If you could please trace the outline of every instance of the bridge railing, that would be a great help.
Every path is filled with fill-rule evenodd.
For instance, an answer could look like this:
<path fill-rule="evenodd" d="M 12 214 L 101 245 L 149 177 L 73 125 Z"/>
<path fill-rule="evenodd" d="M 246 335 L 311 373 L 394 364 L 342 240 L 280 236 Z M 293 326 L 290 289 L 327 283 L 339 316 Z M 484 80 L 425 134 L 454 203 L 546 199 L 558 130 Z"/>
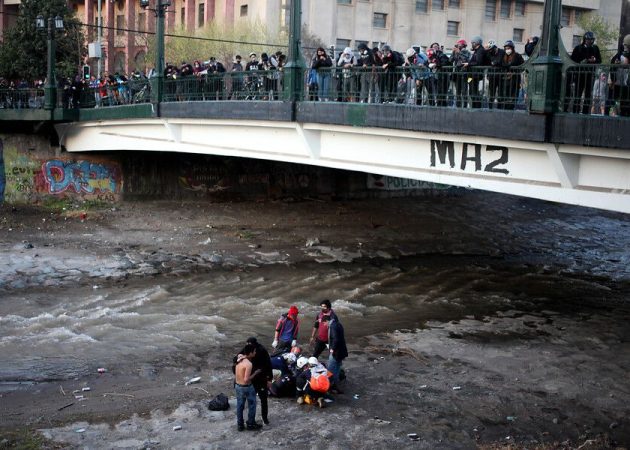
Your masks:
<path fill-rule="evenodd" d="M 283 72 L 278 70 L 267 71 L 261 70 L 250 70 L 252 71 L 229 72 L 187 76 L 182 78 L 168 79 L 164 81 L 164 102 L 189 101 L 234 100 L 281 100 L 283 88 Z"/>
<path fill-rule="evenodd" d="M 525 100 L 527 81 L 527 73 L 524 68 L 518 67 L 503 69 L 492 67 L 465 68 L 461 67 L 445 67 L 438 69 L 430 69 L 425 66 L 405 66 L 386 71 L 380 67 L 362 68 L 329 68 L 308 71 L 304 100 L 311 101 L 378 103 L 391 103 L 422 106 L 433 106 L 467 108 L 525 109 Z"/>
<path fill-rule="evenodd" d="M 39 88 L 0 88 L 0 108 L 5 109 L 39 109 L 43 108 L 44 102 L 44 90 Z"/>
<path fill-rule="evenodd" d="M 630 65 L 612 64 L 602 65 L 581 64 L 565 67 L 563 71 L 563 83 L 560 107 L 563 112 L 574 114 L 583 114 L 606 115 L 630 117 Z"/>

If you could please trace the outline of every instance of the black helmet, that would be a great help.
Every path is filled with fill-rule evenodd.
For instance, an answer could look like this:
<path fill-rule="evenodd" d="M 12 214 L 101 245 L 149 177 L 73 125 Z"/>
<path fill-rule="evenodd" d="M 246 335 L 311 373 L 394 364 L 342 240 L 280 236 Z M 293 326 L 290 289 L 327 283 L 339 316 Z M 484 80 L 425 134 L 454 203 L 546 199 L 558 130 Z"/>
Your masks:
<path fill-rule="evenodd" d="M 595 40 L 595 36 L 593 32 L 589 31 L 587 31 L 584 35 L 583 39 L 586 40 Z"/>
<path fill-rule="evenodd" d="M 511 47 L 513 50 L 515 47 L 514 42 L 511 40 L 507 40 L 504 44 L 504 48 L 507 47 Z"/>
<path fill-rule="evenodd" d="M 361 51 L 364 50 L 368 50 L 368 48 L 367 44 L 363 43 L 360 43 L 357 48 L 359 48 L 357 49 Z"/>
<path fill-rule="evenodd" d="M 381 50 L 383 51 L 381 52 L 391 52 L 391 47 L 388 45 L 384 45 Z"/>

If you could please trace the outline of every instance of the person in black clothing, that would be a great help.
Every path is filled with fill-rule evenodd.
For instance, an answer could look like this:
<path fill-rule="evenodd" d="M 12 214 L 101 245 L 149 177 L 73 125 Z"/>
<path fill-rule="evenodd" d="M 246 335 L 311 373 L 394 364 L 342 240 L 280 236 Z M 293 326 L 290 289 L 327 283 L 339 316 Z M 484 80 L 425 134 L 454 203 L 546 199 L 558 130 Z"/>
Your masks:
<path fill-rule="evenodd" d="M 470 71 L 470 77 L 469 92 L 472 104 L 472 108 L 479 109 L 482 105 L 482 93 L 479 86 L 480 82 L 484 79 L 484 68 L 490 66 L 490 60 L 486 51 L 482 44 L 482 39 L 480 36 L 476 36 L 471 39 L 472 55 L 466 66 Z"/>
<path fill-rule="evenodd" d="M 487 51 L 491 67 L 488 73 L 488 101 L 490 109 L 494 108 L 495 100 L 498 100 L 500 96 L 499 91 L 500 82 L 502 78 L 501 74 L 502 70 L 502 61 L 505 53 L 503 49 L 499 48 L 494 40 L 489 40 L 487 47 Z M 497 107 L 501 108 L 500 103 Z"/>
<path fill-rule="evenodd" d="M 322 319 L 328 322 L 329 340 L 328 344 L 330 353 L 328 363 L 328 370 L 333 373 L 331 392 L 343 393 L 339 387 L 340 376 L 343 360 L 348 356 L 348 352 L 345 339 L 344 329 L 336 316 L 326 316 Z"/>
<path fill-rule="evenodd" d="M 253 378 L 252 383 L 260 400 L 261 406 L 261 414 L 264 425 L 269 425 L 268 414 L 268 387 L 273 379 L 271 360 L 268 351 L 259 343 L 255 337 L 251 337 L 247 339 L 247 344 L 250 344 L 254 346 L 256 350 L 256 354 L 252 360 L 252 372 L 255 372 L 258 368 L 261 371 Z"/>
<path fill-rule="evenodd" d="M 595 67 L 582 66 L 581 67 L 571 68 L 567 70 L 567 79 L 565 89 L 564 111 L 568 112 L 571 100 L 573 100 L 573 105 L 572 109 L 573 113 L 579 113 L 582 94 L 584 94 L 584 99 L 582 105 L 582 114 L 590 114 L 592 99 L 592 91 L 595 75 Z M 582 43 L 576 46 L 571 55 L 571 59 L 576 63 L 582 65 L 592 65 L 601 64 L 602 60 L 599 48 L 594 44 L 595 38 L 594 33 L 588 31 L 584 35 Z M 573 86 L 576 91 L 571 91 Z"/>
<path fill-rule="evenodd" d="M 532 55 L 534 51 L 534 50 L 540 39 L 538 36 L 533 36 L 535 37 L 528 38 L 528 40 L 525 46 L 525 53 L 529 59 Z"/>
<path fill-rule="evenodd" d="M 359 99 L 361 103 L 373 103 L 375 94 L 375 77 L 373 72 L 374 60 L 372 52 L 365 43 L 360 43 L 358 47 L 359 56 L 357 60 L 357 65 L 360 69 L 360 92 Z"/>
<path fill-rule="evenodd" d="M 504 71 L 503 75 L 501 75 L 499 90 L 500 91 L 499 104 L 499 109 L 514 110 L 518 97 L 518 92 L 521 86 L 521 74 L 519 70 L 513 68 L 523 64 L 524 60 L 522 56 L 515 51 L 515 47 L 513 41 L 509 40 L 504 43 L 504 53 L 500 64 Z"/>
<path fill-rule="evenodd" d="M 392 51 L 389 45 L 384 45 L 382 49 L 382 62 L 384 85 L 384 89 L 381 93 L 381 98 L 383 102 L 393 102 L 396 100 L 398 79 L 400 74 L 397 72 L 397 68 L 402 66 L 405 60 L 399 52 Z"/>
<path fill-rule="evenodd" d="M 223 100 L 223 74 L 227 71 L 221 62 L 217 61 L 215 57 L 210 57 L 210 59 L 205 62 L 206 66 L 209 92 L 209 100 Z"/>
<path fill-rule="evenodd" d="M 427 52 L 428 66 L 432 74 L 426 85 L 429 93 L 429 100 L 431 105 L 435 104 L 441 107 L 447 106 L 448 89 L 450 81 L 450 74 L 448 68 L 451 64 L 448 56 L 443 52 L 439 43 L 435 42 Z"/>

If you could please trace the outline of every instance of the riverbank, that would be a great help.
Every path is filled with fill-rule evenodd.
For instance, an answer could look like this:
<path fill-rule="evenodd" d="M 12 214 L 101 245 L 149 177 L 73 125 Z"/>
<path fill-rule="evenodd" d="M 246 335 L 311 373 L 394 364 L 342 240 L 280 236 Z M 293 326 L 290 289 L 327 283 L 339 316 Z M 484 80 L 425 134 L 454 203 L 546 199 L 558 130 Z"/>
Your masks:
<path fill-rule="evenodd" d="M 449 299 L 450 314 L 424 318 L 413 328 L 390 327 L 375 333 L 355 333 L 356 325 L 350 325 L 350 356 L 345 364 L 348 377 L 342 393 L 324 411 L 285 399 L 270 400 L 270 426 L 257 433 L 236 431 L 233 406 L 227 413 L 207 411 L 207 401 L 221 391 L 232 397 L 229 357 L 239 346 L 229 336 L 206 351 L 170 354 L 152 362 L 119 361 L 101 373 L 89 365 L 76 378 L 30 377 L 26 372 L 3 373 L 0 408 L 0 446 L 9 446 L 9 434 L 24 428 L 47 437 L 49 448 L 268 448 L 274 446 L 322 448 L 473 448 L 477 446 L 523 448 L 627 448 L 630 444 L 630 388 L 627 376 L 630 366 L 629 294 L 630 228 L 626 216 L 496 195 L 472 193 L 457 198 L 399 199 L 348 202 L 250 203 L 125 203 L 106 209 L 69 208 L 57 211 L 3 206 L 0 212 L 0 248 L 5 256 L 0 263 L 0 288 L 11 301 L 19 301 L 20 292 L 47 289 L 56 296 L 78 285 L 96 291 L 121 284 L 184 277 L 205 272 L 256 273 L 267 266 L 308 272 L 304 264 L 381 264 L 433 256 L 465 258 L 473 265 L 490 265 L 487 278 L 471 280 Z M 479 313 L 467 293 L 492 289 L 493 278 L 514 278 L 514 295 Z M 0 305 L 0 315 L 7 321 L 9 304 Z M 186 385 L 186 380 L 199 376 L 200 383 Z"/>

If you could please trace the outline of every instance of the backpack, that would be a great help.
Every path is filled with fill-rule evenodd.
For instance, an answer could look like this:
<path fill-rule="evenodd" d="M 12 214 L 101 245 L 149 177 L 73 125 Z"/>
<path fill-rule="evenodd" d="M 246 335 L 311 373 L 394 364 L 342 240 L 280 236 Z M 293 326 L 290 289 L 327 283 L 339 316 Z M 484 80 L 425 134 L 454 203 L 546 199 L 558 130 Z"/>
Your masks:
<path fill-rule="evenodd" d="M 310 381 L 310 385 L 311 389 L 317 392 L 325 393 L 329 391 L 330 385 L 330 381 L 326 372 L 321 374 L 312 374 Z"/>
<path fill-rule="evenodd" d="M 208 405 L 208 409 L 212 411 L 225 411 L 229 409 L 229 404 L 228 399 L 226 395 L 220 392 L 214 399 L 210 401 Z"/>

